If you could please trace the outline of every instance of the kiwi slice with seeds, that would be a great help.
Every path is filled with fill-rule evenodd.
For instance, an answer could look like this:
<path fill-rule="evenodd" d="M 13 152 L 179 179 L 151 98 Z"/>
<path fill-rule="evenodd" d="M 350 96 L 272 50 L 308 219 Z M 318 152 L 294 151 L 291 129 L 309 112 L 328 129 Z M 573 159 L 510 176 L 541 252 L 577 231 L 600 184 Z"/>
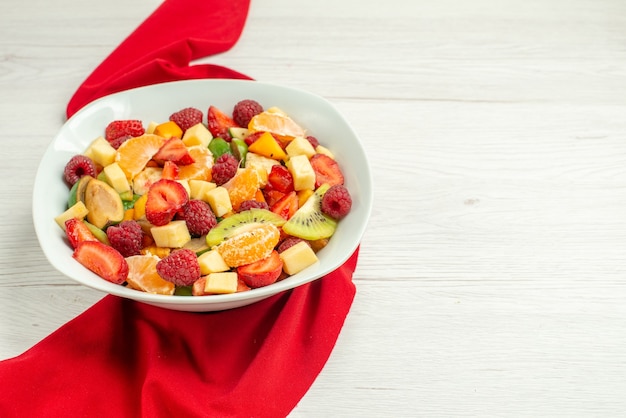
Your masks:
<path fill-rule="evenodd" d="M 323 194 L 331 187 L 327 184 L 322 184 L 306 201 L 282 227 L 283 231 L 287 234 L 307 240 L 316 240 L 332 236 L 336 229 L 337 225 L 337 221 L 324 214 L 321 210 L 321 202 Z"/>
<path fill-rule="evenodd" d="M 222 220 L 213 228 L 209 232 L 206 237 L 207 246 L 211 248 L 225 240 L 237 234 L 254 228 L 263 223 L 271 223 L 280 228 L 286 221 L 284 218 L 268 210 L 264 209 L 253 208 L 253 209 L 246 210 L 230 216 Z"/>

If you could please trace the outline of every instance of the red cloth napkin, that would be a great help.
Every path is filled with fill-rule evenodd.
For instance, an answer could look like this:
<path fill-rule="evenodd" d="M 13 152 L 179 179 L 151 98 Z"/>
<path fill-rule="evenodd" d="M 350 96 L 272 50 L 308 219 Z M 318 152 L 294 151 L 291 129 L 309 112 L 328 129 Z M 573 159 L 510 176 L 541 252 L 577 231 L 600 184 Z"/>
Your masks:
<path fill-rule="evenodd" d="M 343 266 L 319 280 L 245 307 L 210 313 L 192 313 L 167 310 L 109 295 L 21 355 L 0 362 L 0 417 L 280 417 L 288 415 L 309 388 L 328 359 L 353 301 L 355 288 L 351 280 L 357 261 L 358 249 Z M 249 5 L 249 0 L 167 0 L 145 21 L 88 77 L 72 98 L 67 109 L 68 117 L 94 99 L 113 92 L 154 83 L 193 78 L 249 78 L 237 72 L 217 65 L 190 65 L 192 60 L 226 51 L 234 45 L 243 29 Z"/>

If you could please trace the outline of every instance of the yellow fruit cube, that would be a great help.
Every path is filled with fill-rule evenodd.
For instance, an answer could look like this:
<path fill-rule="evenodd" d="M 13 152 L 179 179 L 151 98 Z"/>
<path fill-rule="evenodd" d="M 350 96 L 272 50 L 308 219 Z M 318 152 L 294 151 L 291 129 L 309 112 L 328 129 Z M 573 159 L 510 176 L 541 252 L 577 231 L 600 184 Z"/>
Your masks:
<path fill-rule="evenodd" d="M 173 121 L 169 121 L 160 124 L 156 126 L 154 130 L 154 134 L 162 137 L 168 139 L 173 137 L 180 138 L 182 137 L 183 133 L 182 129 Z"/>
<path fill-rule="evenodd" d="M 175 220 L 177 221 L 172 221 L 163 226 L 153 226 L 150 230 L 152 236 L 155 242 L 155 245 L 159 247 L 182 248 L 185 244 L 191 240 L 191 237 L 186 224 L 185 220 Z"/>
<path fill-rule="evenodd" d="M 238 283 L 237 273 L 233 272 L 220 272 L 209 274 L 206 278 L 204 292 L 210 294 L 221 294 L 234 293 L 237 291 Z"/>
<path fill-rule="evenodd" d="M 217 187 L 215 183 L 203 180 L 189 180 L 190 195 L 191 199 L 194 199 L 206 201 L 206 194 L 211 190 Z"/>
<path fill-rule="evenodd" d="M 212 273 L 224 272 L 230 270 L 229 266 L 225 262 L 220 253 L 216 250 L 210 250 L 198 256 L 198 261 L 200 266 L 200 270 L 202 275 L 206 275 Z"/>
<path fill-rule="evenodd" d="M 302 241 L 280 253 L 280 257 L 283 262 L 283 269 L 287 274 L 292 275 L 297 273 L 310 266 L 318 261 L 316 254 L 306 242 Z"/>
<path fill-rule="evenodd" d="M 154 121 L 151 121 L 148 125 L 146 129 L 146 134 L 154 134 L 154 132 L 155 130 L 158 125 L 158 123 Z"/>
<path fill-rule="evenodd" d="M 265 132 L 254 142 L 247 148 L 251 152 L 259 154 L 263 156 L 277 160 L 284 160 L 287 158 L 287 154 L 283 150 L 271 133 Z"/>
<path fill-rule="evenodd" d="M 306 138 L 302 137 L 295 137 L 289 144 L 285 149 L 289 157 L 293 157 L 299 155 L 306 155 L 308 159 L 313 156 L 316 152 L 314 148 L 311 144 Z"/>
<path fill-rule="evenodd" d="M 185 145 L 189 147 L 191 146 L 200 145 L 204 147 L 208 147 L 209 143 L 213 137 L 209 130 L 201 123 L 199 123 L 187 129 L 184 134 L 182 140 Z"/>
<path fill-rule="evenodd" d="M 314 194 L 314 190 L 310 189 L 305 189 L 297 192 L 298 202 L 299 207 L 301 207 L 308 199 L 310 197 Z"/>
<path fill-rule="evenodd" d="M 129 192 L 131 189 L 130 185 L 123 170 L 121 168 L 117 162 L 115 162 L 105 166 L 103 170 L 106 176 L 108 183 L 119 193 Z"/>
<path fill-rule="evenodd" d="M 141 220 L 145 219 L 145 209 L 147 198 L 147 194 L 145 194 L 140 197 L 137 200 L 133 206 L 133 219 L 136 220 Z"/>
<path fill-rule="evenodd" d="M 82 201 L 78 201 L 78 202 L 61 214 L 54 218 L 56 222 L 64 231 L 65 229 L 65 222 L 70 219 L 74 218 L 83 219 L 88 215 L 88 211 L 85 205 Z"/>
<path fill-rule="evenodd" d="M 98 164 L 104 167 L 114 162 L 117 154 L 117 152 L 104 137 L 98 137 L 91 143 L 85 152 L 84 155 L 88 157 Z"/>
<path fill-rule="evenodd" d="M 298 155 L 291 158 L 287 161 L 286 166 L 292 175 L 294 183 L 294 189 L 297 191 L 308 189 L 315 189 L 315 173 L 306 155 Z"/>
<path fill-rule="evenodd" d="M 206 201 L 210 204 L 211 208 L 216 216 L 220 217 L 232 211 L 232 204 L 229 197 L 228 190 L 224 187 L 220 186 L 210 190 L 206 194 Z"/>
<path fill-rule="evenodd" d="M 315 149 L 316 153 L 321 154 L 323 154 L 333 159 L 335 159 L 334 154 L 327 148 L 321 145 L 318 145 Z"/>

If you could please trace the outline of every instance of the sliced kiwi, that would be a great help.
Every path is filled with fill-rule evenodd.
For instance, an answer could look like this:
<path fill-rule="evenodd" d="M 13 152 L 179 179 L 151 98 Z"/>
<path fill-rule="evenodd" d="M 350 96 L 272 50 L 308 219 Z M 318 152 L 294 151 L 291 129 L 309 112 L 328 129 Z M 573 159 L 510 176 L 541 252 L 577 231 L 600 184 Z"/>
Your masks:
<path fill-rule="evenodd" d="M 323 184 L 318 188 L 283 226 L 283 231 L 290 235 L 308 240 L 318 240 L 332 236 L 337 226 L 337 221 L 324 214 L 321 210 L 321 201 L 322 197 L 329 187 L 329 184 Z"/>
<path fill-rule="evenodd" d="M 286 221 L 284 218 L 268 210 L 262 209 L 255 208 L 246 210 L 230 216 L 224 219 L 213 228 L 209 232 L 206 237 L 206 242 L 209 248 L 219 244 L 224 240 L 237 234 L 255 227 L 261 223 L 271 223 L 278 227 L 282 226 Z"/>

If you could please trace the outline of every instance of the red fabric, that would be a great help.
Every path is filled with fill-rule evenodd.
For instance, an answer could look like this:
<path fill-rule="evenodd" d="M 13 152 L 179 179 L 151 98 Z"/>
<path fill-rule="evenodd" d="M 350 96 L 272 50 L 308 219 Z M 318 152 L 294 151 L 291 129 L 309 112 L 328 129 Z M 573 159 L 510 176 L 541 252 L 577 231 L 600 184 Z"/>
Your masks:
<path fill-rule="evenodd" d="M 21 355 L 0 362 L 0 417 L 280 417 L 288 414 L 310 387 L 329 357 L 353 301 L 355 289 L 351 279 L 358 259 L 358 249 L 343 266 L 319 280 L 245 307 L 210 313 L 194 313 L 171 311 L 109 295 Z M 237 72 L 217 65 L 190 65 L 192 60 L 226 51 L 235 44 L 243 28 L 249 4 L 248 0 L 167 0 L 105 60 L 84 82 L 70 101 L 67 110 L 68 117 L 94 99 L 113 92 L 154 83 L 192 78 L 249 78 Z"/>

